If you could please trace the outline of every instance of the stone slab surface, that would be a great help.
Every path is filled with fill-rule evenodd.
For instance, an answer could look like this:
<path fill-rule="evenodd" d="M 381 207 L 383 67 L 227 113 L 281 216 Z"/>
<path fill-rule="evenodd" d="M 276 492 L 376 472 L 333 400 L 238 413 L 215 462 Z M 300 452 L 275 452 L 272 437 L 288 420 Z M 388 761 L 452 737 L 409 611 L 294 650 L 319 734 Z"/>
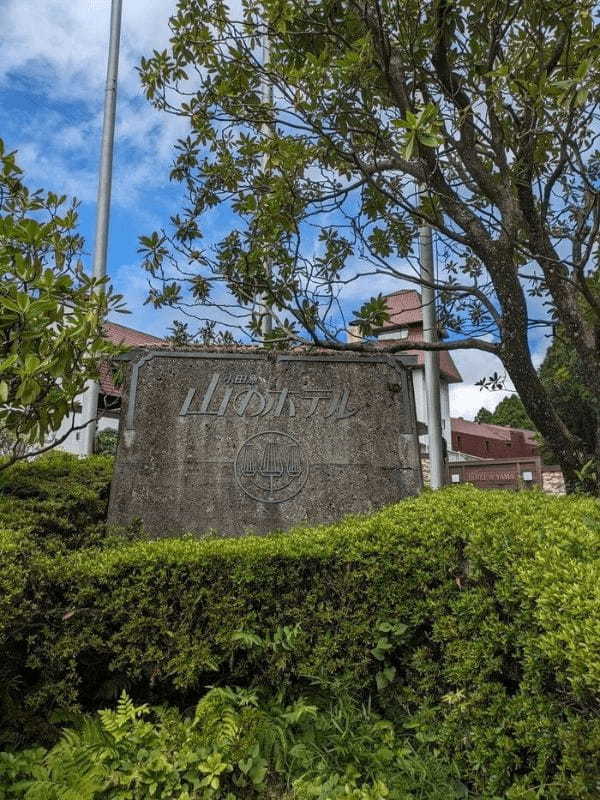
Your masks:
<path fill-rule="evenodd" d="M 119 443 L 109 509 L 109 523 L 125 524 L 139 517 L 150 534 L 157 537 L 214 530 L 228 536 L 283 530 L 298 524 L 315 524 L 337 520 L 348 513 L 367 512 L 416 493 L 422 487 L 411 373 L 389 356 L 331 356 L 233 352 L 148 350 L 134 355 L 126 370 Z"/>

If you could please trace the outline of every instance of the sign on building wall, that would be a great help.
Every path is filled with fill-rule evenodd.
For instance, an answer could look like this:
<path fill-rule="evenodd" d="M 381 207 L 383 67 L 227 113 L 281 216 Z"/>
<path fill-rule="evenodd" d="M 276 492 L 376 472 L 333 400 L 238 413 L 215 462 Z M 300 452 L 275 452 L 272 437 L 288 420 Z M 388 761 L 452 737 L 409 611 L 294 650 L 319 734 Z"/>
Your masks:
<path fill-rule="evenodd" d="M 128 368 L 124 392 L 120 439 L 110 501 L 109 522 L 123 525 L 138 517 L 152 535 L 163 536 L 212 530 L 227 536 L 286 529 L 298 523 L 314 524 L 339 519 L 345 514 L 372 510 L 420 491 L 421 479 L 411 374 L 397 360 L 384 356 L 275 354 L 264 351 L 236 352 L 149 350 L 135 355 Z"/>
<path fill-rule="evenodd" d="M 531 488 L 535 486 L 542 486 L 542 476 L 541 459 L 537 457 L 518 459 L 482 460 L 455 462 L 451 462 L 449 468 L 450 482 L 455 485 L 461 483 L 470 483 L 480 488 L 495 489 L 515 489 Z"/>

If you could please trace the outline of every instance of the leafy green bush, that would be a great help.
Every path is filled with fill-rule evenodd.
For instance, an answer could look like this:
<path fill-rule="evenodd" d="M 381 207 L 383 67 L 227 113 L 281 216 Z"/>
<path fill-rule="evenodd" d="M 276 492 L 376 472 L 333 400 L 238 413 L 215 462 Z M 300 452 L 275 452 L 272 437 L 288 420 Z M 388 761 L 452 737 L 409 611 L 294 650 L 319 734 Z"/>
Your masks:
<path fill-rule="evenodd" d="M 28 462 L 19 462 L 0 474 L 0 526 L 25 533 L 34 541 L 37 547 L 52 552 L 75 549 L 100 544 L 105 536 L 105 524 L 113 460 L 102 455 L 80 460 L 71 454 L 55 451 Z"/>
<path fill-rule="evenodd" d="M 18 725 L 39 741 L 43 723 L 55 709 L 95 709 L 127 690 L 134 699 L 188 708 L 209 685 L 241 687 L 294 698 L 311 693 L 313 681 L 335 680 L 342 693 L 354 695 L 420 744 L 435 746 L 448 762 L 455 759 L 471 788 L 485 797 L 591 799 L 600 795 L 600 505 L 587 497 L 550 498 L 535 492 L 515 494 L 458 487 L 408 500 L 369 516 L 350 517 L 337 524 L 258 538 L 155 541 L 118 544 L 22 559 L 22 542 L 8 536 L 7 545 L 19 567 L 13 589 L 21 600 L 5 604 L 4 643 L 10 653 L 8 683 L 19 687 L 22 704 L 5 706 L 4 741 Z"/>
<path fill-rule="evenodd" d="M 95 447 L 95 453 L 99 455 L 114 456 L 116 455 L 118 440 L 118 431 L 111 429 L 104 429 L 96 434 Z"/>
<path fill-rule="evenodd" d="M 197 705 L 194 715 L 186 719 L 174 709 L 137 706 L 123 692 L 116 711 L 101 711 L 96 718 L 80 717 L 49 752 L 40 747 L 17 753 L 0 753 L 0 799 L 5 800 L 100 800 L 151 799 L 162 800 L 230 800 L 265 797 L 301 800 L 383 800 L 387 798 L 426 798 L 430 800 L 458 800 L 467 796 L 466 788 L 454 777 L 454 770 L 421 746 L 415 750 L 406 736 L 400 740 L 392 725 L 369 710 L 357 708 L 346 698 L 338 698 L 323 709 L 300 700 L 286 705 L 280 697 L 261 701 L 256 693 L 238 689 L 211 689 Z"/>

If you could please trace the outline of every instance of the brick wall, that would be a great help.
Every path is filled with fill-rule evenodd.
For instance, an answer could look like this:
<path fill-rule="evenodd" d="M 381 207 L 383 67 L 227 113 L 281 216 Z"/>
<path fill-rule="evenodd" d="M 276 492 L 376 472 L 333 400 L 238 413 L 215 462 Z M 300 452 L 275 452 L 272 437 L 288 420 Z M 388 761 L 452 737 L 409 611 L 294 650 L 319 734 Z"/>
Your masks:
<path fill-rule="evenodd" d="M 541 483 L 543 491 L 548 494 L 555 495 L 563 495 L 566 493 L 564 479 L 562 473 L 558 467 L 549 466 L 551 467 L 542 466 L 541 471 Z M 427 456 L 421 455 L 421 464 L 424 486 L 430 486 L 430 462 Z"/>
<path fill-rule="evenodd" d="M 507 428 L 506 430 L 511 439 L 502 439 L 487 435 L 482 425 L 482 433 L 473 433 L 452 431 L 452 448 L 457 451 L 485 459 L 529 458 L 536 455 L 538 448 L 528 442 L 522 432 Z"/>
<path fill-rule="evenodd" d="M 430 462 L 429 458 L 425 456 L 421 456 L 421 465 L 423 481 L 424 486 L 430 486 Z"/>
<path fill-rule="evenodd" d="M 542 475 L 542 483 L 543 491 L 549 494 L 558 495 L 565 495 L 565 484 L 563 475 L 559 468 L 549 467 L 551 468 L 543 468 Z"/>

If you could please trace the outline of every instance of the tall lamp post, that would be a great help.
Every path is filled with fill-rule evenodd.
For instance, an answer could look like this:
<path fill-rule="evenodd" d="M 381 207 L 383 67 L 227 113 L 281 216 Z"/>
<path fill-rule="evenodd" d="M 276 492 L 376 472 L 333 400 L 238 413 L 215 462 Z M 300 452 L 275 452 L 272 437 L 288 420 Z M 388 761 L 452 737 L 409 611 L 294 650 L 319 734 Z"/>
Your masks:
<path fill-rule="evenodd" d="M 268 304 L 264 293 L 260 300 L 261 310 L 261 331 L 263 339 L 263 345 L 266 338 L 272 331 L 273 324 L 271 308 Z M 262 90 L 263 102 L 272 107 L 273 103 L 273 87 L 265 74 L 262 83 Z M 266 29 L 263 36 L 262 49 L 263 68 L 267 65 L 270 59 L 270 43 L 268 31 Z M 265 174 L 268 166 L 268 154 L 265 150 L 262 157 L 262 167 Z M 268 256 L 265 265 L 266 278 L 270 278 L 272 267 Z M 265 122 L 262 127 L 262 132 L 265 137 L 269 136 L 271 132 L 269 124 Z"/>
<path fill-rule="evenodd" d="M 445 482 L 440 393 L 439 351 L 424 351 L 425 385 L 427 406 L 430 473 L 430 487 L 435 490 L 442 488 Z M 427 225 L 421 225 L 419 229 L 420 272 L 422 282 L 423 338 L 425 343 L 435 343 L 438 338 L 434 286 L 435 280 L 432 237 L 432 228 Z M 423 190 L 418 192 L 422 196 Z"/>
<path fill-rule="evenodd" d="M 93 277 L 97 279 L 105 278 L 107 271 L 107 253 L 112 184 L 113 161 L 119 61 L 122 15 L 122 0 L 111 0 L 110 37 L 105 95 L 100 167 L 97 202 L 95 242 L 93 258 Z M 91 420 L 84 430 L 85 440 L 85 455 L 93 454 L 96 431 L 96 422 L 99 393 L 99 385 L 97 381 L 90 381 L 83 397 L 83 404 L 84 421 Z"/>

